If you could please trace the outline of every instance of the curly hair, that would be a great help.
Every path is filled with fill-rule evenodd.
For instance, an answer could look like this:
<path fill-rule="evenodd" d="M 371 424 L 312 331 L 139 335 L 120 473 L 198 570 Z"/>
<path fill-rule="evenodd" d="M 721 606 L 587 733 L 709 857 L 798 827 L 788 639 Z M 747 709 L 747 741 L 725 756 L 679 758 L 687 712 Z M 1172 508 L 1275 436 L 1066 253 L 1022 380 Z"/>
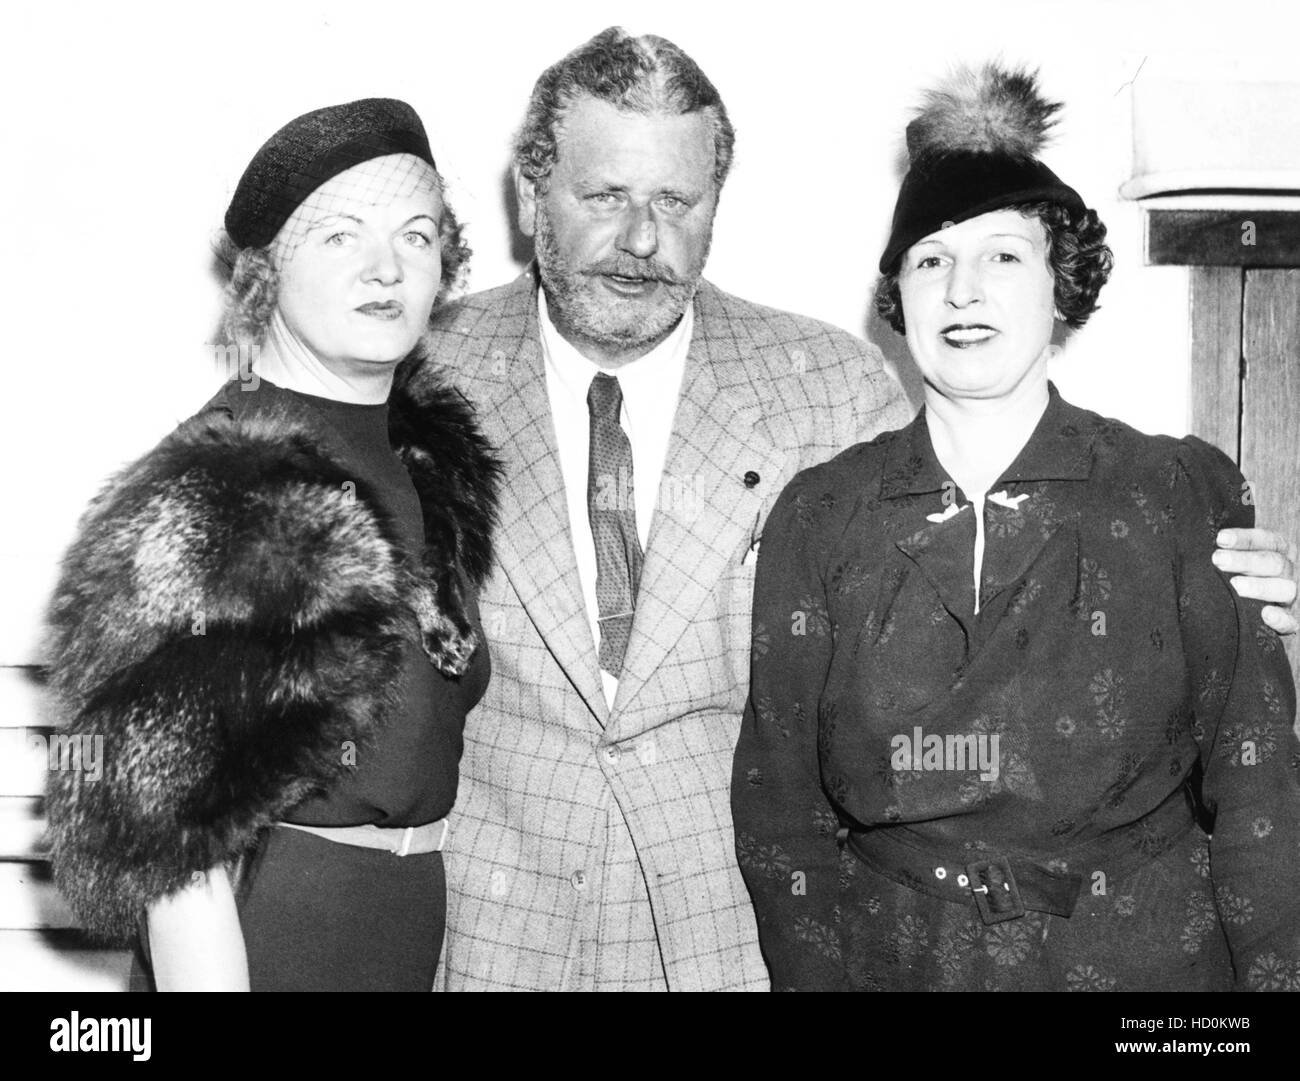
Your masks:
<path fill-rule="evenodd" d="M 232 269 L 225 289 L 225 305 L 222 320 L 222 334 L 225 340 L 247 350 L 261 343 L 277 302 L 279 275 L 269 248 L 234 248 L 227 237 L 223 237 L 223 246 L 228 254 L 222 257 Z M 441 258 L 441 283 L 434 305 L 435 309 L 459 288 L 467 275 L 471 251 L 464 237 L 464 230 L 450 205 L 444 199 L 438 227 Z M 444 185 L 440 175 L 438 180 L 440 191 Z"/>
<path fill-rule="evenodd" d="M 1029 218 L 1036 218 L 1044 225 L 1047 241 L 1047 260 L 1054 282 L 1054 302 L 1062 322 L 1073 331 L 1081 328 L 1098 308 L 1097 299 L 1112 270 L 1113 254 L 1105 241 L 1107 230 L 1094 210 L 1088 209 L 1075 220 L 1064 206 L 1050 202 L 1035 202 L 1008 207 Z M 905 326 L 899 281 L 900 267 L 878 278 L 874 300 L 875 311 L 898 333 L 905 334 Z"/>
<path fill-rule="evenodd" d="M 558 154 L 558 130 L 565 112 L 579 96 L 584 94 L 636 113 L 680 115 L 702 112 L 712 124 L 715 156 L 713 177 L 719 194 L 733 162 L 735 133 L 719 93 L 692 58 L 672 42 L 651 34 L 633 38 L 620 28 L 611 26 L 546 70 L 534 85 L 523 125 L 515 139 L 514 160 L 521 173 L 544 191 Z"/>

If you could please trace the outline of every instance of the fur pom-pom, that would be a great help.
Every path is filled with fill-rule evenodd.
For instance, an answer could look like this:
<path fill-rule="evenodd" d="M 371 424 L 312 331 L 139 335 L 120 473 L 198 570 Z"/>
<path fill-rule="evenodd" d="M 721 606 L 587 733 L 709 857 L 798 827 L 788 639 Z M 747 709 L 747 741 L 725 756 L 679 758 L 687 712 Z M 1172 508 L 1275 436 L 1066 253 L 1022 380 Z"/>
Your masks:
<path fill-rule="evenodd" d="M 913 162 L 928 154 L 962 152 L 998 153 L 1033 159 L 1039 155 L 1061 105 L 1043 98 L 1037 87 L 1037 74 L 1021 69 L 1009 70 L 990 63 L 977 70 L 963 67 L 955 71 L 943 84 L 926 92 L 923 104 L 916 118 L 907 126 L 907 150 Z"/>

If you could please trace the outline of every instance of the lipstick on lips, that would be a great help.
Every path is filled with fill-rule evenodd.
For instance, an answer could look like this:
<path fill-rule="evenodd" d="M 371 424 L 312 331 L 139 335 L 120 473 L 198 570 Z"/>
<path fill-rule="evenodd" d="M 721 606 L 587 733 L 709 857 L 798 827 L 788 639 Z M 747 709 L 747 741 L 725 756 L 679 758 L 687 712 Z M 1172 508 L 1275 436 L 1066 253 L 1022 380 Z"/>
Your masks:
<path fill-rule="evenodd" d="M 965 348 L 982 343 L 990 339 L 998 333 L 996 329 L 987 325 L 974 323 L 975 324 L 952 324 L 943 328 L 940 332 L 940 336 L 945 343 L 956 348 Z"/>
<path fill-rule="evenodd" d="M 392 321 L 400 318 L 404 310 L 401 303 L 393 300 L 381 302 L 371 302 L 358 306 L 355 310 L 364 315 L 384 321 Z"/>

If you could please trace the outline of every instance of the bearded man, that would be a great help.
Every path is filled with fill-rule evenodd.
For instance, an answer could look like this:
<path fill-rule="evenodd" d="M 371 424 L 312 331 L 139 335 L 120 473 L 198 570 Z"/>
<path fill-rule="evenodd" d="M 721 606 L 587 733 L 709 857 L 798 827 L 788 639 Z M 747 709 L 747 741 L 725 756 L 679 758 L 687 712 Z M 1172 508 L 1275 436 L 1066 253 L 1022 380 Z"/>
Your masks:
<path fill-rule="evenodd" d="M 489 690 L 467 723 L 460 787 L 447 847 L 448 925 L 439 986 L 446 989 L 718 990 L 768 988 L 751 903 L 737 865 L 729 800 L 732 758 L 748 687 L 752 590 L 759 539 L 769 508 L 794 473 L 911 419 L 911 409 L 874 348 L 824 323 L 742 301 L 702 280 L 718 200 L 732 160 L 734 133 L 718 91 L 694 62 L 670 41 L 607 29 L 542 74 L 534 89 L 514 154 L 520 228 L 535 239 L 536 264 L 513 284 L 471 296 L 435 314 L 428 361 L 460 383 L 505 464 L 495 570 L 479 597 L 494 667 Z M 772 868 L 797 887 L 797 867 Z"/>

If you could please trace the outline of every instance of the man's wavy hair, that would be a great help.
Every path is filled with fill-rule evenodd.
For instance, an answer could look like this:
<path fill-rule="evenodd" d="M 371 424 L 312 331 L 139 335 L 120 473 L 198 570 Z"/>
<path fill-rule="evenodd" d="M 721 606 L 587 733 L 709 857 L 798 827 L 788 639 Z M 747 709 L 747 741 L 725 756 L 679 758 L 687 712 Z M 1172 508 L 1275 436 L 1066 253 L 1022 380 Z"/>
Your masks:
<path fill-rule="evenodd" d="M 632 36 L 619 27 L 608 28 L 543 72 L 533 88 L 523 125 L 515 140 L 514 161 L 523 176 L 532 181 L 544 192 L 558 153 L 558 136 L 566 110 L 583 94 L 623 109 L 644 114 L 682 115 L 701 112 L 710 120 L 713 129 L 715 156 L 713 178 L 719 195 L 732 164 L 735 134 L 718 91 L 692 58 L 670 41 L 654 35 Z"/>
<path fill-rule="evenodd" d="M 1072 219 L 1068 210 L 1057 203 L 1039 202 L 1008 207 L 1028 217 L 1035 217 L 1044 225 L 1047 241 L 1047 261 L 1054 280 L 1054 302 L 1062 322 L 1072 330 L 1080 329 L 1098 308 L 1097 299 L 1112 270 L 1113 254 L 1105 241 L 1107 230 L 1094 210 L 1088 210 L 1076 219 Z M 878 279 L 874 300 L 876 312 L 899 334 L 906 333 L 899 282 L 900 265 L 891 271 Z"/>
<path fill-rule="evenodd" d="M 261 343 L 277 303 L 279 276 L 269 248 L 238 248 L 222 233 L 219 255 L 231 269 L 225 292 L 225 306 L 222 321 L 222 335 L 227 342 L 238 346 L 246 352 Z M 434 305 L 434 310 L 460 288 L 467 275 L 471 250 L 464 238 L 464 229 L 444 197 L 438 228 L 441 259 L 441 283 Z M 439 192 L 444 190 L 443 179 L 438 175 Z"/>

